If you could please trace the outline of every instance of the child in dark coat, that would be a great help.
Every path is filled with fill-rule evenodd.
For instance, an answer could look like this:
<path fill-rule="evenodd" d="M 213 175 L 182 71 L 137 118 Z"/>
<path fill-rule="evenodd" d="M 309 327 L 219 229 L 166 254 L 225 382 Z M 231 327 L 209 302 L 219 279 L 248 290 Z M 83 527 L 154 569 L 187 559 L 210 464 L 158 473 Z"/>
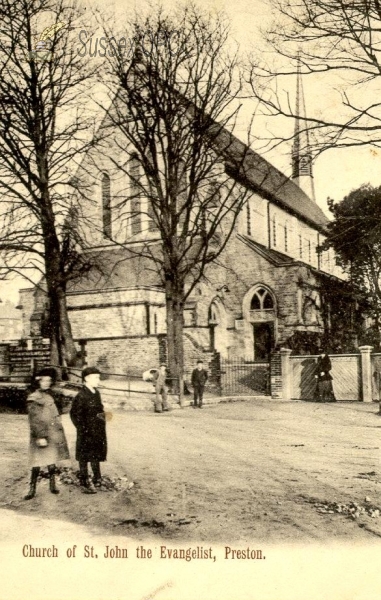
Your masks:
<path fill-rule="evenodd" d="M 76 453 L 76 458 L 79 463 L 80 472 L 79 476 L 80 482 L 87 493 L 96 493 L 94 485 L 101 485 L 101 479 L 100 462 L 106 461 L 107 455 L 106 417 L 98 388 L 100 381 L 100 371 L 94 367 L 88 367 L 83 370 L 82 375 L 84 386 L 74 399 L 70 413 L 71 419 L 77 430 Z M 89 478 L 88 471 L 88 463 L 90 461 L 93 473 L 93 477 L 92 482 Z"/>

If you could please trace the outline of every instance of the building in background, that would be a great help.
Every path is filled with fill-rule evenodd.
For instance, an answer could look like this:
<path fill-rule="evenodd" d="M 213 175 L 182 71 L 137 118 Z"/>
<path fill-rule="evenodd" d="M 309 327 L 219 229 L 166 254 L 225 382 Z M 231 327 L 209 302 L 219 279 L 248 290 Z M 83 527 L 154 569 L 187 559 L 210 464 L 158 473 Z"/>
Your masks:
<path fill-rule="evenodd" d="M 21 339 L 22 334 L 22 327 L 23 323 L 21 314 L 14 304 L 7 300 L 2 300 L 0 303 L 0 342 L 4 341 Z"/>

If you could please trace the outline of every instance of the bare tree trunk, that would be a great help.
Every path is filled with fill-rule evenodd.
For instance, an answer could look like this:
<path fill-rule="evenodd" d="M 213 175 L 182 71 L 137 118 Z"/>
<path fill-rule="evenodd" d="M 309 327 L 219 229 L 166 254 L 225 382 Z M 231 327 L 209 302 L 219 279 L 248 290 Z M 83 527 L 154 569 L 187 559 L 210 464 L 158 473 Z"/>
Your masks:
<path fill-rule="evenodd" d="M 53 330 L 51 326 L 51 328 L 52 332 L 50 336 L 50 364 L 56 366 L 60 364 L 59 347 L 57 342 L 56 335 L 53 334 Z M 60 376 L 60 373 L 58 373 L 58 376 Z"/>
<path fill-rule="evenodd" d="M 58 303 L 61 340 L 63 354 L 67 365 L 74 365 L 77 355 L 77 350 L 73 338 L 71 326 L 68 315 L 66 300 L 66 295 L 64 290 L 60 289 L 57 291 Z"/>
<path fill-rule="evenodd" d="M 76 356 L 76 350 L 73 338 L 70 324 L 67 312 L 65 288 L 65 278 L 61 271 L 62 266 L 60 246 L 57 236 L 48 220 L 45 233 L 44 231 L 45 246 L 46 281 L 50 306 L 51 342 L 51 362 L 56 365 L 63 366 L 65 361 L 69 365 L 74 363 Z"/>
<path fill-rule="evenodd" d="M 183 315 L 184 299 L 184 285 L 175 282 L 171 279 L 166 279 L 166 302 L 167 324 L 168 367 L 171 375 L 174 387 L 174 392 L 178 394 L 180 405 L 182 407 L 184 386 L 183 385 L 183 369 L 184 361 L 183 335 L 184 319 Z"/>

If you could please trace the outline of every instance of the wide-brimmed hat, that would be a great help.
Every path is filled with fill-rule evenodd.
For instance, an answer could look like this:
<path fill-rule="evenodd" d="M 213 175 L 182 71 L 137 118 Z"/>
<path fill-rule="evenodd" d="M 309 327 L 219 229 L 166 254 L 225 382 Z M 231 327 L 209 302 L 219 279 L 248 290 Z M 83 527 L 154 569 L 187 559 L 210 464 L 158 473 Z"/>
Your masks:
<path fill-rule="evenodd" d="M 37 380 L 41 379 L 43 377 L 50 377 L 54 382 L 57 378 L 57 373 L 55 368 L 51 367 L 44 367 L 36 373 L 35 378 Z"/>
<path fill-rule="evenodd" d="M 92 374 L 96 374 L 101 375 L 101 373 L 98 368 L 89 366 L 89 367 L 84 368 L 82 372 L 82 380 L 84 381 L 87 376 Z"/>

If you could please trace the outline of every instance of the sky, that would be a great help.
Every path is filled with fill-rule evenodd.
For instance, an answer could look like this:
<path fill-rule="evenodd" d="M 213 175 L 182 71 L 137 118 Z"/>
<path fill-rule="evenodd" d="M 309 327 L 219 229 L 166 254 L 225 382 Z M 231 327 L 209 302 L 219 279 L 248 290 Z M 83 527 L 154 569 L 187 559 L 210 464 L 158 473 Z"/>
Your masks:
<path fill-rule="evenodd" d="M 369 147 L 329 150 L 318 157 L 313 168 L 315 188 L 317 203 L 327 215 L 327 196 L 339 201 L 350 192 L 363 184 L 381 185 L 381 152 Z M 270 22 L 271 18 L 269 6 L 270 0 L 203 0 L 199 3 L 204 9 L 225 11 L 231 21 L 233 35 L 239 43 L 242 50 L 260 52 L 264 47 L 261 38 L 260 29 Z M 312 116 L 326 113 L 340 117 L 340 102 L 337 94 L 328 92 L 319 80 L 315 82 L 309 77 L 304 77 L 303 82 L 307 114 Z M 290 147 L 284 145 L 275 151 L 264 154 L 266 158 L 287 175 L 291 175 L 291 164 Z M 258 118 L 258 122 L 258 136 L 268 136 L 270 132 L 280 130 L 271 119 Z M 142 7 L 145 3 L 141 0 L 115 0 L 113 4 L 116 10 L 124 11 Z M 281 88 L 284 94 L 289 91 L 292 102 L 294 99 L 295 81 L 288 81 L 288 87 Z M 256 103 L 248 101 L 245 108 L 248 115 L 256 109 Z M 288 134 L 294 129 L 291 119 L 283 124 Z M 173 0 L 161 0 L 165 7 L 175 6 L 177 2 Z M 99 6 L 105 5 L 104 0 L 95 0 Z"/>
<path fill-rule="evenodd" d="M 381 152 L 369 147 L 363 147 L 359 149 L 332 149 L 319 156 L 313 167 L 316 197 L 319 206 L 327 214 L 327 196 L 339 201 L 347 194 L 363 184 L 381 185 Z M 270 12 L 266 0 L 203 0 L 200 5 L 205 9 L 213 11 L 224 11 L 231 20 L 232 34 L 239 44 L 243 52 L 253 49 L 258 53 L 264 48 L 259 31 L 270 21 Z M 325 87 L 314 84 L 310 77 L 305 77 L 303 81 L 307 113 L 312 116 L 319 113 L 323 114 L 328 111 L 330 115 L 336 112 L 340 117 L 340 104 L 335 96 L 329 94 Z M 145 0 L 115 0 L 111 2 L 103 0 L 83 0 L 84 5 L 98 6 L 117 13 L 133 13 L 134 9 L 140 14 L 144 8 Z M 263 155 L 287 175 L 291 175 L 291 164 L 290 147 L 285 145 Z M 279 131 L 279 123 L 275 123 L 272 118 L 255 117 L 253 133 L 259 137 L 267 137 L 274 131 Z M 29 282 L 16 280 L 8 283 L 0 281 L 0 299 L 8 298 L 14 302 L 18 302 L 18 288 L 29 287 Z M 241 123 L 243 140 L 245 140 L 243 133 L 246 124 L 257 107 L 256 103 L 248 100 L 245 104 Z M 290 80 L 287 85 L 282 81 L 280 92 L 285 94 L 289 91 L 292 102 L 294 97 L 294 82 Z M 176 0 L 162 0 L 163 7 L 170 8 L 176 6 Z M 283 126 L 288 134 L 292 131 L 293 123 L 289 119 Z"/>

